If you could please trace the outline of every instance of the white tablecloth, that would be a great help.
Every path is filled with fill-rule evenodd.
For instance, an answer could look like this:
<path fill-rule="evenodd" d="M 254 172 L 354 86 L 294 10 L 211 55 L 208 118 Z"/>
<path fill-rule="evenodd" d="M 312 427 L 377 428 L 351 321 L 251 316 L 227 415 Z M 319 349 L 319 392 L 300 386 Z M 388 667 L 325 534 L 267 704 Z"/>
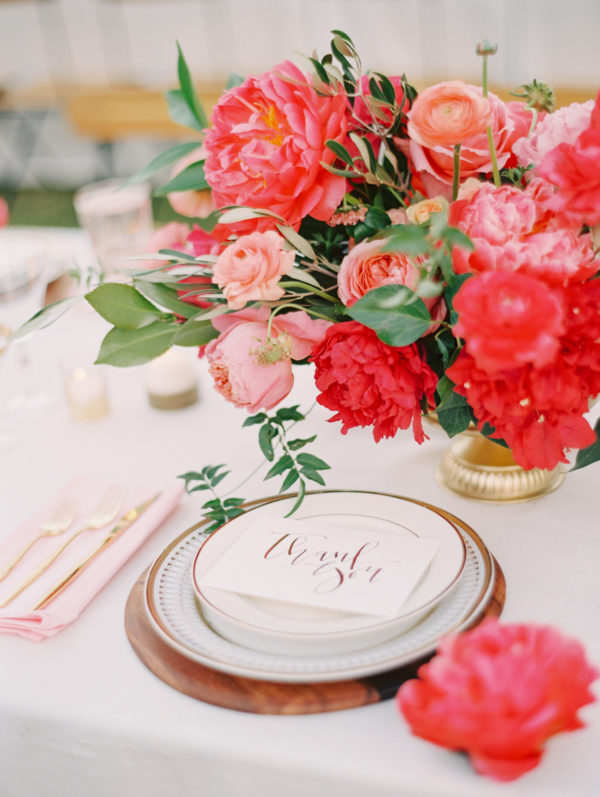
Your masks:
<path fill-rule="evenodd" d="M 197 797 L 252 797 L 328 795 L 332 797 L 482 797 L 498 794 L 550 797 L 600 794 L 600 702 L 581 711 L 588 728 L 551 739 L 542 765 L 513 784 L 501 785 L 475 775 L 466 759 L 413 737 L 391 701 L 348 711 L 293 717 L 244 714 L 203 704 L 173 690 L 147 670 L 130 647 L 123 628 L 124 605 L 134 581 L 170 541 L 199 519 L 203 493 L 184 497 L 175 513 L 104 589 L 73 625 L 40 644 L 9 636 L 0 636 L 0 797 Z M 241 429 L 244 414 L 227 404 L 213 391 L 204 361 L 197 362 L 202 401 L 193 407 L 171 413 L 150 408 L 145 394 L 143 369 L 106 369 L 111 403 L 111 415 L 92 424 L 71 421 L 62 391 L 61 364 L 93 355 L 106 326 L 81 305 L 31 341 L 37 384 L 56 394 L 55 408 L 20 427 L 21 443 L 8 455 L 0 456 L 1 536 L 7 535 L 73 476 L 81 472 L 116 479 L 169 486 L 178 474 L 210 464 L 229 463 L 240 481 L 260 463 L 255 429 Z M 338 426 L 325 423 L 328 413 L 317 406 L 306 425 L 320 436 L 312 449 L 333 464 L 326 481 L 329 487 L 388 491 L 429 501 L 454 513 L 474 527 L 499 561 L 508 579 L 504 621 L 550 623 L 585 643 L 590 660 L 600 665 L 600 635 L 598 631 L 600 530 L 596 502 L 600 464 L 569 475 L 559 490 L 537 501 L 512 505 L 484 505 L 447 492 L 434 481 L 433 470 L 448 440 L 438 431 L 420 448 L 407 432 L 375 446 L 367 429 L 340 436 Z M 314 397 L 309 368 L 302 368 L 290 400 L 308 408 Z M 275 493 L 275 481 L 263 483 L 264 470 L 234 493 L 251 499 Z M 13 363 L 7 362 L 0 378 L 4 395 L 14 386 Z"/>

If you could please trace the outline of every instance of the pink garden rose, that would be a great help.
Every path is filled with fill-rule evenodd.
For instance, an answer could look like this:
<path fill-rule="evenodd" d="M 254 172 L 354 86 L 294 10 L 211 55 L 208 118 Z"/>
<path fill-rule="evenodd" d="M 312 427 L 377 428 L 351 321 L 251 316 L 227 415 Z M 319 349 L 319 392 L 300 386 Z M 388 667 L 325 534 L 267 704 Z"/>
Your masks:
<path fill-rule="evenodd" d="M 512 149 L 522 167 L 533 163 L 535 168 L 526 173 L 528 178 L 537 176 L 537 167 L 547 153 L 563 142 L 573 144 L 578 136 L 589 124 L 591 113 L 594 104 L 592 100 L 585 103 L 573 103 L 546 115 L 538 124 L 530 137 L 525 136 L 514 142 Z"/>
<path fill-rule="evenodd" d="M 485 101 L 480 88 L 456 80 L 427 88 L 415 101 L 409 115 L 408 131 L 410 139 L 409 143 L 397 142 L 407 153 L 422 180 L 428 196 L 442 195 L 450 199 L 453 176 L 453 148 L 455 143 L 461 143 L 460 158 L 460 180 L 492 172 L 492 166 L 486 131 L 487 123 L 491 124 L 499 168 L 505 167 L 513 156 L 511 149 L 513 142 L 527 133 L 527 117 L 523 113 L 522 103 L 504 103 L 491 92 Z M 418 102 L 425 96 L 421 106 Z"/>
<path fill-rule="evenodd" d="M 278 233 L 270 230 L 265 232 L 256 232 L 241 237 L 226 247 L 219 256 L 213 270 L 213 281 L 222 288 L 230 309 L 241 309 L 247 302 L 252 300 L 271 301 L 281 298 L 285 291 L 279 284 L 279 279 L 293 267 L 295 256 L 294 252 L 284 249 L 285 241 Z"/>
<path fill-rule="evenodd" d="M 195 191 L 189 190 L 187 191 L 178 191 L 167 194 L 167 199 L 174 210 L 181 215 L 193 218 L 203 218 L 209 215 L 215 208 L 211 195 L 210 190 Z M 204 147 L 199 147 L 178 161 L 171 172 L 171 178 L 173 178 L 187 167 L 198 161 L 203 160 L 206 154 Z"/>
<path fill-rule="evenodd" d="M 437 655 L 418 670 L 418 678 L 405 682 L 397 694 L 397 705 L 415 735 L 446 748 L 466 752 L 477 772 L 501 781 L 514 780 L 538 765 L 542 757 L 545 741 L 559 733 L 584 727 L 576 712 L 596 699 L 589 688 L 600 673 L 587 662 L 583 646 L 549 626 L 499 623 L 494 619 L 487 619 L 475 629 L 445 638 L 439 646 Z"/>
<path fill-rule="evenodd" d="M 267 339 L 269 313 L 267 308 L 251 308 L 214 319 L 214 326 L 224 328 L 219 337 L 208 344 L 205 351 L 216 389 L 229 401 L 252 412 L 262 409 L 268 410 L 275 406 L 289 393 L 293 384 L 292 359 L 304 359 L 325 334 L 330 322 L 312 320 L 303 310 L 277 316 L 271 328 L 271 338 Z"/>
<path fill-rule="evenodd" d="M 346 179 L 328 172 L 320 163 L 333 163 L 336 155 L 324 145 L 329 138 L 342 143 L 346 136 L 346 97 L 341 93 L 334 96 L 319 96 L 310 84 L 310 80 L 290 61 L 278 65 L 273 71 L 249 78 L 241 85 L 226 92 L 212 112 L 212 128 L 207 131 L 204 145 L 208 154 L 205 166 L 206 179 L 211 186 L 216 206 L 237 205 L 268 209 L 280 215 L 295 229 L 306 215 L 326 221 L 334 212 L 346 191 Z M 244 224 L 243 231 L 273 227 L 273 219 L 263 219 Z"/>

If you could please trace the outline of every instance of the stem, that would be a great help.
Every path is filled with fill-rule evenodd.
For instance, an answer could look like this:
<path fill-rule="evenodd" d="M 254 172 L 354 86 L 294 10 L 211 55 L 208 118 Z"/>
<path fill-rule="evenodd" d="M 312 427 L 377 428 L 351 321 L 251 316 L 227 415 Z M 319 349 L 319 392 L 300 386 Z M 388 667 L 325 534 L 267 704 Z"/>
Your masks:
<path fill-rule="evenodd" d="M 483 58 L 482 75 L 482 89 L 483 97 L 486 98 L 488 97 L 488 71 L 487 66 L 488 56 L 489 55 L 485 54 L 481 57 Z"/>
<path fill-rule="evenodd" d="M 491 158 L 494 183 L 496 187 L 500 187 L 501 183 L 497 160 L 495 147 L 491 125 L 488 125 L 486 131 L 487 132 L 488 144 Z"/>
<path fill-rule="evenodd" d="M 538 116 L 538 112 L 537 110 L 534 106 L 532 109 L 531 107 L 532 113 L 532 119 L 530 127 L 526 138 L 530 138 L 535 128 L 537 122 Z"/>
<path fill-rule="evenodd" d="M 460 174 L 460 155 L 461 143 L 459 143 L 454 145 L 453 173 L 453 178 L 452 201 L 456 200 L 458 194 Z"/>
<path fill-rule="evenodd" d="M 328 301 L 337 304 L 337 300 L 330 296 L 325 292 L 315 288 L 310 284 L 299 281 L 289 280 L 291 281 L 284 281 L 280 282 L 281 287 L 287 288 L 288 287 L 301 287 L 308 292 L 327 300 Z"/>
<path fill-rule="evenodd" d="M 278 306 L 273 310 L 268 323 L 271 324 L 275 314 L 287 308 L 294 308 L 303 311 L 312 316 L 326 320 L 331 322 L 331 318 L 312 309 L 293 302 L 289 302 Z M 270 324 L 268 327 L 268 334 L 270 334 Z"/>

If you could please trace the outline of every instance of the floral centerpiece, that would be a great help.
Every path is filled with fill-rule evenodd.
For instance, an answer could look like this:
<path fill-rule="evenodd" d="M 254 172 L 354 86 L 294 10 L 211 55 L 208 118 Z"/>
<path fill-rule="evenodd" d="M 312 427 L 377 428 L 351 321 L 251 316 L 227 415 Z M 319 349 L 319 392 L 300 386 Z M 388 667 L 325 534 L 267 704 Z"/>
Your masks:
<path fill-rule="evenodd" d="M 333 412 L 344 433 L 356 426 L 371 426 L 375 441 L 411 427 L 418 444 L 425 440 L 421 417 L 433 413 L 451 437 L 474 425 L 486 436 L 509 448 L 522 468 L 554 469 L 570 449 L 579 449 L 578 467 L 600 457 L 600 443 L 585 416 L 591 399 L 600 392 L 600 284 L 593 228 L 600 223 L 600 100 L 553 110 L 553 91 L 537 81 L 519 88 L 515 101 L 504 102 L 487 88 L 487 61 L 495 48 L 484 42 L 476 48 L 483 65 L 482 87 L 452 79 L 417 92 L 404 77 L 365 71 L 350 37 L 337 30 L 324 58 L 307 58 L 301 69 L 287 60 L 262 75 L 233 79 L 207 121 L 182 53 L 179 57 L 180 88 L 167 95 L 172 117 L 197 132 L 197 140 L 176 146 L 156 159 L 139 177 L 173 166 L 171 180 L 161 190 L 190 221 L 172 223 L 156 235 L 154 259 L 129 272 L 130 284 L 102 284 L 87 294 L 87 301 L 114 326 L 102 343 L 97 362 L 123 366 L 140 364 L 176 345 L 200 347 L 219 393 L 252 415 L 246 422 L 260 425 L 259 443 L 268 459 L 274 460 L 273 443 L 286 422 L 302 417 L 296 407 L 266 414 L 283 401 L 293 385 L 293 363 L 313 363 L 318 402 Z M 284 489 L 296 484 L 303 493 L 306 479 L 322 483 L 323 460 L 295 450 L 308 443 L 299 439 L 285 449 L 268 475 L 284 475 Z"/>

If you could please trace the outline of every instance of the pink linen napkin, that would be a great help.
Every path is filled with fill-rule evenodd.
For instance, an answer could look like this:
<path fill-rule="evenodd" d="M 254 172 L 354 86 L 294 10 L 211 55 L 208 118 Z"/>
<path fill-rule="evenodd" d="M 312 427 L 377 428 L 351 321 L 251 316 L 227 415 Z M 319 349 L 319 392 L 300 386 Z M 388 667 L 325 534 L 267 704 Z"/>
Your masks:
<path fill-rule="evenodd" d="M 32 607 L 74 567 L 98 546 L 112 527 L 128 511 L 161 491 L 130 485 L 126 487 L 123 502 L 115 519 L 103 529 L 85 531 L 62 552 L 47 570 L 7 606 L 0 610 L 0 633 L 12 633 L 37 642 L 52 636 L 76 619 L 92 599 L 131 556 L 161 524 L 177 504 L 184 490 L 183 484 L 178 483 L 163 491 L 128 529 L 90 563 L 74 581 L 43 610 L 33 611 Z M 49 556 L 72 534 L 86 524 L 85 520 L 96 507 L 110 486 L 109 482 L 85 477 L 77 477 L 63 487 L 59 492 L 7 538 L 0 542 L 0 564 L 11 560 L 29 541 L 37 536 L 41 523 L 50 519 L 63 499 L 76 499 L 77 511 L 73 524 L 65 533 L 38 541 L 0 584 L 0 601 L 22 582 L 34 568 Z"/>

